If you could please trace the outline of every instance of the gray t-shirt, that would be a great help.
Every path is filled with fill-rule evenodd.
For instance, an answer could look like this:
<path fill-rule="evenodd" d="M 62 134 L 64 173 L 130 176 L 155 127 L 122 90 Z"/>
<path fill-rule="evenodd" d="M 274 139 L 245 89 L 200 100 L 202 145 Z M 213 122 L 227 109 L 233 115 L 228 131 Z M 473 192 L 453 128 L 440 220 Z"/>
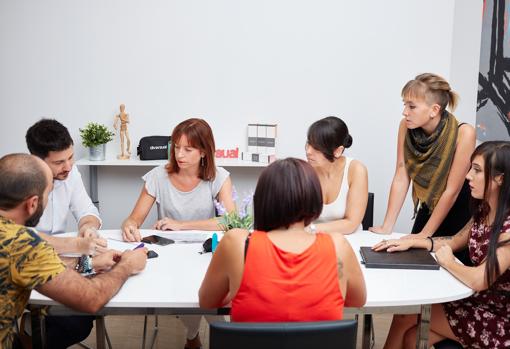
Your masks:
<path fill-rule="evenodd" d="M 197 186 L 188 192 L 179 191 L 171 182 L 164 165 L 160 165 L 147 173 L 142 178 L 145 182 L 145 187 L 149 195 L 153 196 L 157 202 L 158 219 L 166 217 L 181 221 L 196 220 L 202 220 L 215 217 L 215 209 L 213 201 L 217 196 L 224 182 L 229 176 L 229 172 L 220 167 L 216 167 L 216 175 L 213 181 L 209 181 L 201 180 Z"/>

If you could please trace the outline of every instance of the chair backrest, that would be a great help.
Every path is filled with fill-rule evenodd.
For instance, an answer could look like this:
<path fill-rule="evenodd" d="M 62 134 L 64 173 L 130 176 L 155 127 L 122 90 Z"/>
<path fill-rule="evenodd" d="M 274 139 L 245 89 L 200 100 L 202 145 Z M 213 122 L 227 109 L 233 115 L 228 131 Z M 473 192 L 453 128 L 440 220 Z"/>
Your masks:
<path fill-rule="evenodd" d="M 368 230 L 369 227 L 373 226 L 374 206 L 374 193 L 369 192 L 368 195 L 368 200 L 366 209 L 365 214 L 362 221 L 362 226 L 363 230 Z"/>
<path fill-rule="evenodd" d="M 252 349 L 288 349 L 322 348 L 321 349 L 335 348 L 356 349 L 357 320 L 343 320 L 340 321 L 304 322 L 270 323 L 252 323 L 218 322 L 210 324 L 210 349 L 231 349 L 235 348 Z"/>

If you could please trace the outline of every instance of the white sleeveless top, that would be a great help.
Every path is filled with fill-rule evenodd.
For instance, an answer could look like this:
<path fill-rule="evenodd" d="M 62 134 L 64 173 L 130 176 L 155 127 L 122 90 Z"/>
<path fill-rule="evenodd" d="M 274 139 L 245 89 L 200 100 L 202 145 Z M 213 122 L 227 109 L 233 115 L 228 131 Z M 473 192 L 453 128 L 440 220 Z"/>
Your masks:
<path fill-rule="evenodd" d="M 346 161 L 345 163 L 341 186 L 338 195 L 334 201 L 329 204 L 324 204 L 323 209 L 320 216 L 314 223 L 323 223 L 343 219 L 345 216 L 347 197 L 349 189 L 348 180 L 348 173 L 352 158 L 345 157 Z M 356 230 L 362 230 L 361 223 L 360 226 Z"/>

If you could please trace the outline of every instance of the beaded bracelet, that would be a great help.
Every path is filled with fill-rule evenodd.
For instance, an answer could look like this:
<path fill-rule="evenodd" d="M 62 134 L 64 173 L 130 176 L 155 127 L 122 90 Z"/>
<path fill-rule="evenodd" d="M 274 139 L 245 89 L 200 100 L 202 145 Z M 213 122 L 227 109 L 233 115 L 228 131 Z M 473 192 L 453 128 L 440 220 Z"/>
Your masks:
<path fill-rule="evenodd" d="M 434 249 L 434 243 L 433 238 L 429 236 L 429 237 L 426 238 L 429 239 L 431 242 L 431 247 L 429 251 L 430 252 L 432 252 Z"/>

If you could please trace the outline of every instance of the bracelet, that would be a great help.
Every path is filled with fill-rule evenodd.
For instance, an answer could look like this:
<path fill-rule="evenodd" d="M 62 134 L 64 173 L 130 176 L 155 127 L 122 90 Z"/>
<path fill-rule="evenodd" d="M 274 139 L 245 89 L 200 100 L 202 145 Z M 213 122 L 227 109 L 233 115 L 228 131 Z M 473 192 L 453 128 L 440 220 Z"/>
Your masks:
<path fill-rule="evenodd" d="M 432 252 L 434 249 L 434 243 L 433 238 L 429 236 L 429 237 L 426 238 L 429 239 L 431 243 L 431 247 L 429 251 L 430 252 Z"/>
<path fill-rule="evenodd" d="M 89 274 L 94 273 L 94 270 L 92 264 L 92 259 L 90 256 L 86 255 L 82 255 L 79 259 L 79 260 L 75 268 L 75 270 L 81 274 Z"/>

